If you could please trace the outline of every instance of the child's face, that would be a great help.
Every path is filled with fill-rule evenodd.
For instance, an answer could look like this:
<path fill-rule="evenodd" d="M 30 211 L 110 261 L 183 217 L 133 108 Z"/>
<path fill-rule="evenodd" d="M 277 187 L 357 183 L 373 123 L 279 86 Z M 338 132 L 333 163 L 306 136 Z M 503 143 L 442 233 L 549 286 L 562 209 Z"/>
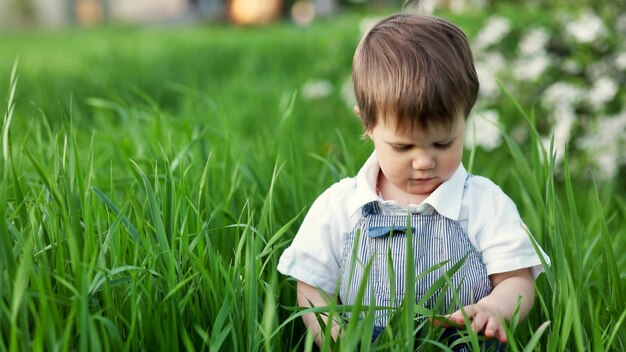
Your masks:
<path fill-rule="evenodd" d="M 432 125 L 426 130 L 417 127 L 412 129 L 408 126 L 401 126 L 397 128 L 395 119 L 379 120 L 373 129 L 367 132 L 374 144 L 378 157 L 382 173 L 378 182 L 383 182 L 388 194 L 394 194 L 397 202 L 419 204 L 441 184 L 452 176 L 462 161 L 464 137 L 465 120 L 461 115 L 452 128 L 441 125 Z"/>

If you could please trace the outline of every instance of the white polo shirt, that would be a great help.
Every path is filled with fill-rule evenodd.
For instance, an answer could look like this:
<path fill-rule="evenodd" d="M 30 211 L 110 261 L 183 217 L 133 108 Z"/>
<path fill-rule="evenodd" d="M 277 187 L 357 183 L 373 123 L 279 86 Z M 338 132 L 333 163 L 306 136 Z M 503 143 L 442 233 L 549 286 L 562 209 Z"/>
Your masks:
<path fill-rule="evenodd" d="M 513 201 L 496 185 L 489 179 L 479 176 L 473 176 L 466 182 L 467 172 L 461 164 L 450 179 L 443 183 L 419 205 L 409 205 L 408 209 L 393 201 L 382 200 L 376 193 L 376 182 L 380 169 L 375 151 L 355 177 L 343 179 L 330 187 L 317 198 L 308 212 L 291 245 L 281 255 L 277 271 L 328 292 L 334 292 L 339 282 L 341 257 L 345 239 L 362 216 L 361 206 L 373 201 L 378 201 L 382 213 L 405 215 L 409 211 L 414 214 L 436 211 L 440 214 L 459 223 L 468 236 L 471 243 L 481 255 L 489 275 L 530 267 L 534 278 L 543 271 L 540 259 L 532 244 L 525 226 Z M 540 253 L 550 266 L 550 259 L 540 248 Z"/>

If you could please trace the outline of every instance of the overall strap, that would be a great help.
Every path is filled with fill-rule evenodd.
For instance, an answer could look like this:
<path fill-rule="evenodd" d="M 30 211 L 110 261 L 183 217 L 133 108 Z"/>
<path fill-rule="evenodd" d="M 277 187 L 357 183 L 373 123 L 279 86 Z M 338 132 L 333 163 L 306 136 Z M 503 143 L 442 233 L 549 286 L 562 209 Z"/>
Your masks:
<path fill-rule="evenodd" d="M 372 215 L 376 215 L 381 214 L 381 210 L 378 201 L 372 201 L 362 206 L 362 213 L 363 217 L 366 217 Z"/>

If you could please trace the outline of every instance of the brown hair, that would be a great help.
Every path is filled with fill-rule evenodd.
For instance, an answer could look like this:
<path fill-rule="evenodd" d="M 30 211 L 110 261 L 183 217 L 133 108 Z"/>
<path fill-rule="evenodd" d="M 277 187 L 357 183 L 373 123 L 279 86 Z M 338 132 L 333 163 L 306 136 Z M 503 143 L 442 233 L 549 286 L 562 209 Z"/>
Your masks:
<path fill-rule="evenodd" d="M 371 130 L 376 125 L 378 117 L 385 120 L 389 116 L 396 118 L 398 128 L 408 122 L 410 126 L 425 129 L 432 123 L 442 123 L 450 128 L 461 113 L 467 118 L 476 100 L 479 84 L 470 47 L 466 36 L 459 28 L 447 20 L 438 17 L 397 14 L 384 19 L 372 28 L 361 40 L 356 50 L 353 60 L 353 82 L 362 121 L 366 131 Z"/>

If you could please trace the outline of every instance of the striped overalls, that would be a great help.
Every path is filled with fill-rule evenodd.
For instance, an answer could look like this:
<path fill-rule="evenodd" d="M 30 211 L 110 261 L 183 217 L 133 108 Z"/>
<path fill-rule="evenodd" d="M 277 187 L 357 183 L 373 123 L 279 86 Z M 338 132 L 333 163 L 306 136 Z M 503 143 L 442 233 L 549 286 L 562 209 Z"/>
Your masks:
<path fill-rule="evenodd" d="M 407 221 L 409 215 L 413 238 L 414 264 L 416 277 L 430 268 L 446 260 L 447 263 L 425 275 L 415 282 L 415 303 L 421 299 L 438 278 L 467 255 L 464 263 L 450 279 L 452 286 L 458 289 L 459 298 L 463 305 L 473 304 L 490 293 L 492 288 L 480 254 L 474 248 L 459 223 L 434 212 L 428 214 L 406 215 L 382 215 L 377 202 L 371 202 L 362 207 L 363 215 L 347 238 L 342 252 L 340 298 L 344 305 L 354 305 L 360 285 L 366 279 L 362 302 L 363 306 L 372 305 L 380 307 L 399 307 L 403 299 L 405 291 L 405 245 Z M 453 312 L 458 309 L 452 290 L 448 288 L 447 292 L 438 292 L 426 300 L 424 306 L 441 314 Z M 381 309 L 376 311 L 375 330 L 381 331 L 389 322 L 391 309 Z M 367 278 L 364 270 L 369 262 L 371 266 Z M 441 302 L 435 306 L 436 301 Z"/>

